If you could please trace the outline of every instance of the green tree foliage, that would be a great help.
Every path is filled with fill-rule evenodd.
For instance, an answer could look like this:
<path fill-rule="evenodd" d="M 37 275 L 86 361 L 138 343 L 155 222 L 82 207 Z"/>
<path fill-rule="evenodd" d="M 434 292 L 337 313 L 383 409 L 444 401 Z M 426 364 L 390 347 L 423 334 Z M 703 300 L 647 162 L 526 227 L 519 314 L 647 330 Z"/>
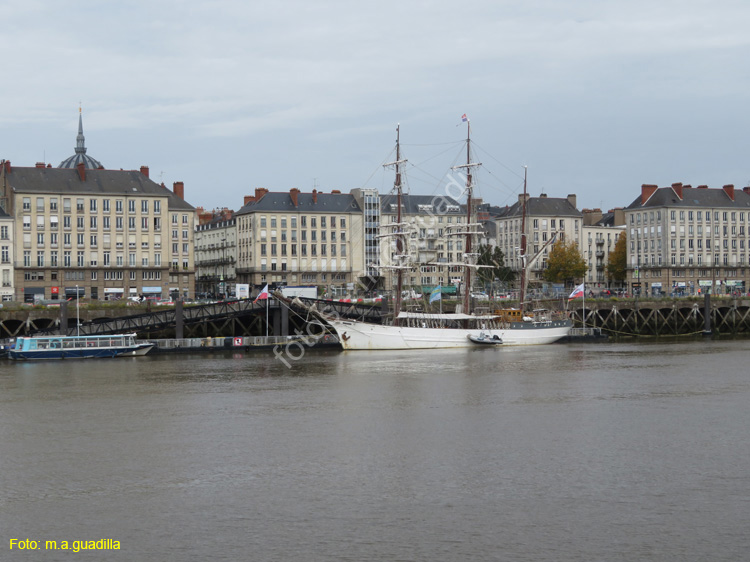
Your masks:
<path fill-rule="evenodd" d="M 559 240 L 552 246 L 547 259 L 547 267 L 543 273 L 543 277 L 547 282 L 572 284 L 583 277 L 585 275 L 587 268 L 586 264 L 581 254 L 577 243 Z"/>
<path fill-rule="evenodd" d="M 627 266 L 627 241 L 626 232 L 623 230 L 619 236 L 614 249 L 609 256 L 609 261 L 606 267 L 608 277 L 612 280 L 622 282 L 626 280 Z"/>
<path fill-rule="evenodd" d="M 498 246 L 493 247 L 489 245 L 480 245 L 477 249 L 479 256 L 477 260 L 477 265 L 492 266 L 491 268 L 487 267 L 482 267 L 477 270 L 477 278 L 484 284 L 488 284 L 492 282 L 496 279 L 501 282 L 510 283 L 515 279 L 515 272 L 504 265 L 504 255 Z"/>

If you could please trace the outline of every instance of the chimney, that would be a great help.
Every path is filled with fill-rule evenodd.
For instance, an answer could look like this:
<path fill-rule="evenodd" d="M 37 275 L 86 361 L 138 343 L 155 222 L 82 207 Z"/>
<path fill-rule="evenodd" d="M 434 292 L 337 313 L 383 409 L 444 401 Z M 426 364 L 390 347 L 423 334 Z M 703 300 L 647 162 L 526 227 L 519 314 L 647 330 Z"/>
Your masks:
<path fill-rule="evenodd" d="M 524 202 L 524 196 L 522 193 L 518 195 L 518 200 L 519 204 L 523 204 Z M 530 197 L 530 196 L 527 192 L 526 197 L 526 201 L 527 203 Z"/>
<path fill-rule="evenodd" d="M 290 191 L 290 196 L 294 207 L 298 207 L 298 196 L 300 192 L 301 191 L 297 188 L 292 188 Z"/>
<path fill-rule="evenodd" d="M 673 190 L 680 200 L 684 199 L 683 198 L 683 187 L 682 183 L 676 182 L 678 183 L 673 183 L 671 186 Z"/>
<path fill-rule="evenodd" d="M 749 194 L 750 194 L 750 186 L 748 187 L 743 187 L 742 190 L 744 193 Z"/>
<path fill-rule="evenodd" d="M 85 164 L 83 163 L 78 163 L 77 166 L 77 170 L 81 181 L 84 182 L 86 181 L 86 175 Z"/>
<path fill-rule="evenodd" d="M 701 185 L 697 186 L 697 189 L 706 189 L 709 187 L 706 185 Z"/>
<path fill-rule="evenodd" d="M 567 199 L 572 206 L 577 209 L 577 198 L 575 194 L 568 194 Z"/>
<path fill-rule="evenodd" d="M 36 168 L 45 168 L 45 163 L 43 162 L 37 162 L 35 165 Z"/>
<path fill-rule="evenodd" d="M 173 191 L 175 195 L 184 200 L 184 182 L 180 181 L 178 182 L 174 182 L 173 185 Z"/>
<path fill-rule="evenodd" d="M 722 188 L 729 198 L 733 201 L 735 200 L 734 189 L 734 185 L 732 184 L 727 184 L 729 185 L 724 185 L 723 188 Z"/>
<path fill-rule="evenodd" d="M 341 191 L 339 190 L 332 190 L 331 193 L 334 194 L 341 194 Z"/>
<path fill-rule="evenodd" d="M 317 197 L 318 193 L 316 189 L 313 189 L 312 194 L 312 196 L 313 204 L 317 204 Z"/>
<path fill-rule="evenodd" d="M 255 202 L 260 201 L 265 194 L 268 193 L 268 190 L 264 188 L 255 188 Z"/>
<path fill-rule="evenodd" d="M 10 160 L 4 160 L 2 163 L 4 167 L 5 173 L 11 173 L 11 164 Z"/>
<path fill-rule="evenodd" d="M 624 213 L 624 209 L 621 207 L 614 209 L 614 226 L 618 226 L 625 225 L 626 221 Z"/>
<path fill-rule="evenodd" d="M 657 185 L 647 184 L 642 184 L 641 205 L 644 205 L 653 194 L 657 191 L 658 187 Z"/>
<path fill-rule="evenodd" d="M 602 219 L 603 215 L 601 209 L 596 208 L 594 209 L 582 209 L 583 218 L 583 222 L 584 226 L 589 226 L 593 225 L 597 222 Z"/>
<path fill-rule="evenodd" d="M 255 197 L 254 196 L 246 195 L 243 200 L 243 206 L 245 206 L 249 204 L 250 203 L 255 201 Z"/>
<path fill-rule="evenodd" d="M 147 178 L 149 178 L 149 167 L 147 166 L 141 166 L 140 168 L 140 172 Z"/>

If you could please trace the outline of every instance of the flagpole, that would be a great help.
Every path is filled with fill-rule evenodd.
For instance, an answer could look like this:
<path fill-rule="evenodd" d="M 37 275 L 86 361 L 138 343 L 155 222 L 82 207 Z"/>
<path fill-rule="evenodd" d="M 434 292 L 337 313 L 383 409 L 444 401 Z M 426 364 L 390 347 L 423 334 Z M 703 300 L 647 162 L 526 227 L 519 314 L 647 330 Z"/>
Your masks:
<path fill-rule="evenodd" d="M 585 285 L 585 274 L 584 272 L 583 283 L 582 282 L 583 289 L 582 310 L 582 326 L 585 330 L 585 296 L 586 292 Z"/>
<path fill-rule="evenodd" d="M 269 301 L 270 299 L 267 295 L 266 300 L 266 305 L 267 303 L 266 310 L 266 336 L 268 339 L 269 333 Z"/>

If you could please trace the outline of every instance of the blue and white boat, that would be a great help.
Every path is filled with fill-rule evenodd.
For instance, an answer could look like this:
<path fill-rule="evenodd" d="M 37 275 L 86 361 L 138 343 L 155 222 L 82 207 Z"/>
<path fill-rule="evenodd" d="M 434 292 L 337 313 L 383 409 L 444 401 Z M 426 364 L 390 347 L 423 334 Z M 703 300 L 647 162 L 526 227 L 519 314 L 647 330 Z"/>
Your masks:
<path fill-rule="evenodd" d="M 9 358 L 13 360 L 42 360 L 65 359 L 106 358 L 140 356 L 147 354 L 155 345 L 149 342 L 139 342 L 134 334 L 94 335 L 64 336 L 18 337 L 14 347 L 8 351 Z"/>

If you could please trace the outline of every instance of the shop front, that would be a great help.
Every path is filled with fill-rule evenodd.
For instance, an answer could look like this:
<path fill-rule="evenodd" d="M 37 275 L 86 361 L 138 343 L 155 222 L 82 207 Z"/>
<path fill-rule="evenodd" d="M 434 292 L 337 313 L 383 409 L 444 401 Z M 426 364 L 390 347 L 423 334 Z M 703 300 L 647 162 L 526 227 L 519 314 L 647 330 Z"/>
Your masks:
<path fill-rule="evenodd" d="M 80 298 L 84 298 L 86 296 L 85 292 L 85 288 L 80 286 L 75 286 L 71 287 L 65 287 L 64 292 L 65 290 L 65 299 L 68 300 Z"/>
<path fill-rule="evenodd" d="M 112 288 L 104 287 L 104 301 L 115 301 L 120 300 L 124 298 L 124 288 Z"/>
<path fill-rule="evenodd" d="M 745 294 L 745 282 L 742 280 L 727 280 L 725 283 L 726 294 L 739 295 Z"/>
<path fill-rule="evenodd" d="M 44 300 L 44 287 L 24 287 L 24 302 L 32 304 Z"/>
<path fill-rule="evenodd" d="M 143 286 L 142 288 L 141 295 L 146 298 L 156 299 L 160 299 L 164 298 L 162 291 L 162 286 Z"/>

